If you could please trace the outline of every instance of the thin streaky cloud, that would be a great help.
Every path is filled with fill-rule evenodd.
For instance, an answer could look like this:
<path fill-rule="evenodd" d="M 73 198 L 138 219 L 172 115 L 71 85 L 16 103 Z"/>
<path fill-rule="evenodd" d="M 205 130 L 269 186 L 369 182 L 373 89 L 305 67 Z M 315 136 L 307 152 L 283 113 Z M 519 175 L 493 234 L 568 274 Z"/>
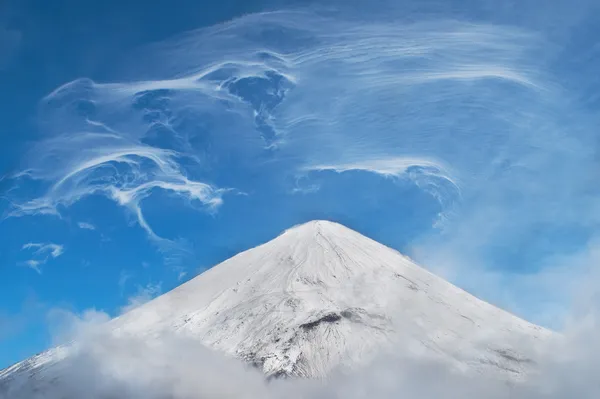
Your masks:
<path fill-rule="evenodd" d="M 34 253 L 41 255 L 48 255 L 54 258 L 61 256 L 64 252 L 64 246 L 59 244 L 51 243 L 34 243 L 30 242 L 23 245 L 21 250 L 31 249 L 35 249 Z"/>
<path fill-rule="evenodd" d="M 24 262 L 22 263 L 26 266 L 37 272 L 38 274 L 42 274 L 40 267 L 46 261 L 42 261 L 31 259 Z"/>
<path fill-rule="evenodd" d="M 214 27 L 192 31 L 175 40 L 170 40 L 147 50 L 165 62 L 144 64 L 166 66 L 154 72 L 155 80 L 100 83 L 84 78 L 65 83 L 43 98 L 41 104 L 49 131 L 55 133 L 34 148 L 36 158 L 27 168 L 29 178 L 48 182 L 48 189 L 44 195 L 15 203 L 9 215 L 52 214 L 59 216 L 58 206 L 69 206 L 89 195 L 105 195 L 134 215 L 151 240 L 171 248 L 174 241 L 158 236 L 144 215 L 142 202 L 157 190 L 167 191 L 191 203 L 196 202 L 213 212 L 222 202 L 225 190 L 207 182 L 191 179 L 181 160 L 200 160 L 204 149 L 194 148 L 195 133 L 180 129 L 176 123 L 190 114 L 224 116 L 226 121 L 213 139 L 213 148 L 224 147 L 230 153 L 246 158 L 271 150 L 281 159 L 305 159 L 309 153 L 317 168 L 370 170 L 383 175 L 401 175 L 409 167 L 415 152 L 409 148 L 406 165 L 399 154 L 391 154 L 388 161 L 371 161 L 368 157 L 389 148 L 399 147 L 398 136 L 389 135 L 388 122 L 375 120 L 370 129 L 380 132 L 367 140 L 361 136 L 363 121 L 340 117 L 339 112 L 360 116 L 372 114 L 372 107 L 385 109 L 403 106 L 399 96 L 388 100 L 389 93 L 432 87 L 439 82 L 481 84 L 493 80 L 515 84 L 527 90 L 542 87 L 541 79 L 533 72 L 527 54 L 535 39 L 533 35 L 515 28 L 452 22 L 398 24 L 374 23 L 359 27 L 343 20 L 318 17 L 310 13 L 282 11 L 249 15 Z M 262 36 L 249 33 L 279 27 L 284 34 L 301 33 L 312 40 L 289 45 L 256 39 Z M 166 149 L 147 141 L 156 126 L 167 128 L 175 145 Z M 257 102 L 246 94 L 246 84 L 257 81 L 266 82 L 268 100 Z M 416 160 L 412 163 L 457 184 L 438 164 L 432 165 Z M 333 96 L 345 99 L 335 109 L 319 100 Z M 73 113 L 73 103 L 88 103 L 93 112 Z M 422 152 L 440 155 L 433 138 Z M 237 132 L 255 130 L 258 135 L 241 141 Z M 304 166 L 291 163 L 287 173 L 297 174 Z M 403 62 L 412 64 L 412 68 L 398 68 Z"/>
<path fill-rule="evenodd" d="M 355 170 L 359 170 L 371 172 L 386 176 L 399 176 L 406 173 L 410 168 L 419 167 L 437 171 L 440 176 L 451 182 L 458 188 L 457 177 L 453 176 L 448 167 L 437 161 L 425 158 L 403 157 L 393 157 L 389 158 L 383 158 L 367 160 L 362 160 L 352 163 L 330 164 L 319 164 L 303 168 L 308 171 L 317 171 L 332 170 L 340 173 Z"/>
<path fill-rule="evenodd" d="M 131 144 L 129 139 L 111 134 L 88 133 L 78 135 L 61 135 L 47 141 L 43 145 L 34 147 L 34 151 L 40 154 L 39 165 L 31 170 L 31 177 L 52 182 L 45 195 L 15 205 L 8 215 L 14 217 L 36 214 L 54 214 L 60 216 L 56 208 L 60 205 L 68 206 L 88 196 L 96 194 L 104 195 L 129 210 L 135 215 L 140 226 L 148 232 L 150 238 L 160 243 L 170 241 L 158 236 L 144 218 L 141 207 L 141 201 L 151 195 L 152 191 L 159 189 L 172 193 L 192 202 L 196 201 L 214 211 L 222 202 L 222 194 L 226 191 L 188 178 L 178 162 L 179 154 L 171 150 L 157 148 L 141 144 Z M 69 157 L 66 152 L 69 148 L 78 153 Z M 51 170 L 44 168 L 51 162 L 56 167 Z M 62 161 L 55 165 L 55 156 L 59 156 Z M 84 224 L 78 224 L 82 228 L 89 228 Z"/>
<path fill-rule="evenodd" d="M 311 172 L 333 171 L 339 173 L 354 171 L 360 171 L 378 174 L 384 177 L 403 178 L 409 179 L 418 187 L 429 194 L 437 200 L 443 209 L 434 223 L 434 227 L 440 228 L 446 223 L 452 208 L 452 204 L 460 198 L 461 192 L 458 176 L 447 166 L 439 161 L 425 158 L 411 157 L 383 157 L 376 159 L 360 160 L 351 163 L 331 164 L 320 164 L 303 167 L 304 171 Z"/>
<path fill-rule="evenodd" d="M 78 222 L 78 227 L 82 229 L 90 230 L 94 230 L 96 229 L 95 225 L 92 224 L 88 222 Z"/>

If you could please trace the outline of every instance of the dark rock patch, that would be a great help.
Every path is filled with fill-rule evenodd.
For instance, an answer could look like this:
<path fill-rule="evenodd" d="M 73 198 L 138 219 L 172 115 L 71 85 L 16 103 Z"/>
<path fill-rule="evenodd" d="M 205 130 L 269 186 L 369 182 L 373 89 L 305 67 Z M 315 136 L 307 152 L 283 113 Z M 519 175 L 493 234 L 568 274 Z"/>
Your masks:
<path fill-rule="evenodd" d="M 507 360 L 519 363 L 534 363 L 534 361 L 530 359 L 524 357 L 520 357 L 516 354 L 510 352 L 510 351 L 503 349 L 495 349 L 494 352 L 495 352 L 502 357 Z"/>
<path fill-rule="evenodd" d="M 340 320 L 343 317 L 336 313 L 329 313 L 318 319 L 314 321 L 306 323 L 300 325 L 301 328 L 305 330 L 311 330 L 315 328 L 319 325 L 323 323 L 334 323 Z"/>

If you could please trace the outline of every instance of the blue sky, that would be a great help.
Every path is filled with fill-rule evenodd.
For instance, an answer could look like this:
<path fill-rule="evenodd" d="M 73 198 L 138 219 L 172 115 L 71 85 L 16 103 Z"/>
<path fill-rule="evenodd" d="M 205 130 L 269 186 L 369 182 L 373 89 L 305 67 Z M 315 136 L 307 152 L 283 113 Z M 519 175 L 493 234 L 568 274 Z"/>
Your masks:
<path fill-rule="evenodd" d="M 368 8 L 360 2 L 218 2 L 168 1 L 139 2 L 11 1 L 0 6 L 0 209 L 0 368 L 47 348 L 60 321 L 53 317 L 55 308 L 81 312 L 92 307 L 116 315 L 131 304 L 131 298 L 148 298 L 166 291 L 228 257 L 270 239 L 289 226 L 314 219 L 333 219 L 399 250 L 475 294 L 531 320 L 557 328 L 577 286 L 587 280 L 598 230 L 598 98 L 600 49 L 595 39 L 600 34 L 592 1 L 554 2 L 539 9 L 539 2 L 423 1 L 380 2 Z"/>

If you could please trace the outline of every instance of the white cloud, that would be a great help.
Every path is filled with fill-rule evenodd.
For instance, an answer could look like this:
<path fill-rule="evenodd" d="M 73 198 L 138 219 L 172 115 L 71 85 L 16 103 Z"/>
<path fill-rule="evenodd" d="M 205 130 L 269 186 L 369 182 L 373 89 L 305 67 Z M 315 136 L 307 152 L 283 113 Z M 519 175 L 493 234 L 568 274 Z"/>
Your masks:
<path fill-rule="evenodd" d="M 35 243 L 31 242 L 23 245 L 21 249 L 32 252 L 34 259 L 30 259 L 22 263 L 40 274 L 41 274 L 41 265 L 46 264 L 49 258 L 57 258 L 63 254 L 65 249 L 63 245 L 52 243 Z"/>
<path fill-rule="evenodd" d="M 382 157 L 380 158 L 358 160 L 354 162 L 346 163 L 318 164 L 304 167 L 303 171 L 310 172 L 333 171 L 340 173 L 351 171 L 362 171 L 376 174 L 387 177 L 410 179 L 414 184 L 435 198 L 440 204 L 443 211 L 438 214 L 438 218 L 433 227 L 442 227 L 447 220 L 447 214 L 452 212 L 453 205 L 460 196 L 459 179 L 453 171 L 441 162 L 425 158 L 409 157 Z"/>
<path fill-rule="evenodd" d="M 177 162 L 178 154 L 174 151 L 157 148 L 133 142 L 129 138 L 112 134 L 104 134 L 83 132 L 76 135 L 60 135 L 39 144 L 35 149 L 37 166 L 31 169 L 30 177 L 47 181 L 51 184 L 45 195 L 22 203 L 16 203 L 9 216 L 20 216 L 30 214 L 58 214 L 56 207 L 60 204 L 68 206 L 92 194 L 102 194 L 128 209 L 137 218 L 139 225 L 147 231 L 150 237 L 158 242 L 167 241 L 156 235 L 143 216 L 141 202 L 150 195 L 152 191 L 159 189 L 176 194 L 192 202 L 197 201 L 211 209 L 217 208 L 222 202 L 221 195 L 224 191 L 207 184 L 191 180 L 186 177 Z M 92 225 L 81 221 L 79 227 L 89 229 Z M 61 93 L 65 95 L 78 95 L 74 93 Z M 73 85 L 73 90 L 77 90 L 77 85 Z"/>
<path fill-rule="evenodd" d="M 86 222 L 78 222 L 78 227 L 82 229 L 93 230 L 97 229 L 96 228 L 93 224 Z"/>
<path fill-rule="evenodd" d="M 529 52 L 536 38 L 526 32 L 508 27 L 447 21 L 435 23 L 397 23 L 375 22 L 357 25 L 347 21 L 300 12 L 275 12 L 249 15 L 221 25 L 191 32 L 183 36 L 146 49 L 148 57 L 160 59 L 161 63 L 147 62 L 142 67 L 157 67 L 156 79 L 132 82 L 97 83 L 89 79 L 77 79 L 56 89 L 43 99 L 42 108 L 50 137 L 34 147 L 26 169 L 30 178 L 47 182 L 48 188 L 43 196 L 15 202 L 10 215 L 57 214 L 58 205 L 68 206 L 89 195 L 104 195 L 127 209 L 155 241 L 164 242 L 155 232 L 144 216 L 142 202 L 158 189 L 177 196 L 191 205 L 200 204 L 210 211 L 219 206 L 226 191 L 210 183 L 190 178 L 189 165 L 195 171 L 230 166 L 206 163 L 220 158 L 219 150 L 229 158 L 254 162 L 267 149 L 283 160 L 292 160 L 283 173 L 295 174 L 306 165 L 304 161 L 310 158 L 312 167 L 345 167 L 364 168 L 384 174 L 399 174 L 412 159 L 425 165 L 412 154 L 424 153 L 437 160 L 449 137 L 426 139 L 424 149 L 410 148 L 419 131 L 413 120 L 414 109 L 432 107 L 430 96 L 416 95 L 436 88 L 436 83 L 475 88 L 491 79 L 534 91 L 546 89 L 532 67 Z M 204 115 L 212 115 L 211 156 L 206 156 L 207 148 L 196 148 L 202 133 L 182 122 L 204 119 Z M 258 80 L 265 82 L 265 100 L 258 103 L 244 92 L 245 85 Z M 282 40 L 276 43 L 247 32 L 272 28 L 282 32 Z M 161 146 L 153 141 L 157 129 L 169 136 L 169 146 Z M 287 36 L 293 32 L 310 39 L 304 45 Z M 377 162 L 383 150 L 390 150 L 389 159 Z M 253 130 L 257 134 L 240 136 L 240 132 Z M 298 188 L 295 192 L 317 189 L 309 184 L 306 189 Z M 73 104 L 80 104 L 83 108 L 73 113 Z M 404 148 L 403 155 L 393 150 Z M 286 37 L 293 45 L 286 46 Z"/>
<path fill-rule="evenodd" d="M 51 243 L 35 243 L 29 242 L 31 243 L 24 244 L 22 247 L 23 250 L 28 249 L 35 249 L 34 253 L 38 255 L 48 255 L 54 258 L 56 258 L 62 255 L 64 251 L 64 246 L 59 244 Z"/>
<path fill-rule="evenodd" d="M 304 167 L 303 170 L 308 171 L 325 171 L 329 170 L 341 173 L 349 171 L 364 171 L 374 173 L 388 177 L 406 177 L 414 180 L 418 185 L 420 180 L 427 180 L 427 184 L 435 184 L 431 178 L 444 180 L 451 185 L 452 185 L 456 192 L 460 192 L 460 188 L 458 183 L 458 179 L 450 169 L 441 162 L 423 158 L 399 157 L 393 157 L 389 158 L 383 157 L 378 159 L 364 160 L 349 163 L 329 164 L 318 164 Z"/>
<path fill-rule="evenodd" d="M 219 398 L 226 397 L 278 399 L 289 398 L 314 398 L 433 399 L 441 397 L 455 399 L 505 399 L 562 399 L 568 397 L 583 399 L 596 399 L 600 393 L 597 382 L 597 370 L 600 360 L 600 342 L 597 335 L 599 321 L 596 311 L 592 310 L 577 318 L 563 334 L 541 346 L 535 365 L 536 372 L 521 380 L 507 381 L 497 376 L 474 374 L 450 368 L 448 364 L 405 350 L 400 344 L 395 349 L 373 354 L 373 360 L 353 370 L 339 370 L 325 380 L 284 379 L 267 382 L 259 371 L 209 349 L 195 338 L 165 331 L 158 337 L 130 335 L 125 329 L 115 332 L 106 314 L 91 309 L 80 316 L 61 311 L 53 311 L 54 319 L 64 320 L 56 329 L 61 342 L 70 342 L 57 353 L 69 356 L 56 367 L 48 366 L 43 373 L 37 373 L 25 384 L 19 384 L 17 380 L 0 386 L 0 394 L 17 398 L 37 398 L 35 392 L 42 392 L 45 399 L 86 397 L 92 399 L 124 396 L 134 399 L 157 399 L 167 397 L 175 399 Z"/>
<path fill-rule="evenodd" d="M 46 262 L 44 261 L 40 261 L 31 259 L 24 262 L 24 264 L 28 267 L 34 270 L 39 274 L 41 274 L 41 272 L 40 265 Z"/>
<path fill-rule="evenodd" d="M 326 170 L 333 170 L 337 172 L 342 172 L 354 170 L 358 170 L 367 171 L 380 174 L 386 176 L 399 176 L 406 173 L 410 168 L 417 167 L 426 168 L 437 171 L 440 175 L 452 182 L 456 185 L 455 178 L 452 177 L 447 167 L 440 162 L 424 158 L 398 157 L 391 157 L 387 158 L 383 158 L 368 160 L 359 160 L 355 162 L 335 164 L 319 164 L 305 167 L 306 170 L 315 170 L 319 171 Z"/>

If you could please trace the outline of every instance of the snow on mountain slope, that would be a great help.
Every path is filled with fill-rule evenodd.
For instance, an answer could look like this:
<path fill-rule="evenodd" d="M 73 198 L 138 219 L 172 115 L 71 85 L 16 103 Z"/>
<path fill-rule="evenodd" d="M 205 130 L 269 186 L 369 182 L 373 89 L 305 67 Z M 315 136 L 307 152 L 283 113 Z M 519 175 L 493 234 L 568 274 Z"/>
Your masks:
<path fill-rule="evenodd" d="M 324 377 L 336 367 L 352 367 L 366 361 L 388 344 L 391 348 L 436 358 L 460 369 L 518 378 L 533 367 L 533 348 L 551 333 L 480 300 L 423 269 L 403 255 L 337 223 L 322 221 L 314 221 L 289 229 L 272 241 L 234 256 L 175 289 L 138 308 L 111 321 L 115 334 L 132 334 L 137 337 L 155 337 L 174 332 L 197 339 L 211 347 L 256 365 L 268 376 Z M 32 358 L 25 368 L 22 363 L 0 373 L 0 382 L 21 369 L 36 370 L 36 361 Z"/>

